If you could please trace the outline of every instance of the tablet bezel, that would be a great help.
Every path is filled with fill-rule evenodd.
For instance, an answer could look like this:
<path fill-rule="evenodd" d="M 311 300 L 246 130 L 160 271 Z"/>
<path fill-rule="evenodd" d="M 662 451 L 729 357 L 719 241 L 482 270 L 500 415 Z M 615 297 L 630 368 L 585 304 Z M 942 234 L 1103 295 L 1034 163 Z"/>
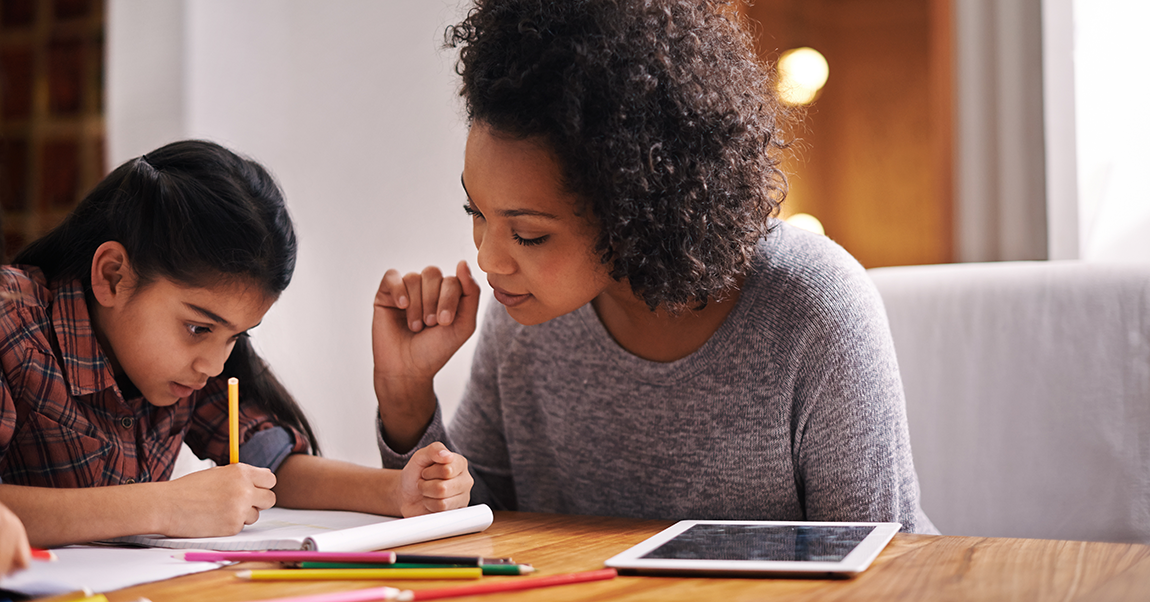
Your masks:
<path fill-rule="evenodd" d="M 877 522 L 756 521 L 696 520 L 684 520 L 607 560 L 605 566 L 630 572 L 649 573 L 704 573 L 720 575 L 766 575 L 781 574 L 801 576 L 815 576 L 819 575 L 849 577 L 863 572 L 886 546 L 901 527 L 901 523 Z M 838 562 L 815 561 L 781 561 L 706 559 L 651 559 L 642 557 L 695 525 L 757 525 L 809 527 L 818 526 L 860 526 L 873 527 L 870 533 L 843 558 Z"/>

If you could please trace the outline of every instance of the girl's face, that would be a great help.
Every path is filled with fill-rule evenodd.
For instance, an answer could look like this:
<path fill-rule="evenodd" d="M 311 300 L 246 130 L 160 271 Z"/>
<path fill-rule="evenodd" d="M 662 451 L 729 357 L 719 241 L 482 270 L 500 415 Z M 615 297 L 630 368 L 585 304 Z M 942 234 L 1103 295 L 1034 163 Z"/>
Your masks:
<path fill-rule="evenodd" d="M 620 287 L 593 252 L 599 228 L 587 216 L 575 215 L 577 201 L 560 186 L 561 171 L 551 152 L 535 141 L 504 138 L 494 134 L 486 124 L 477 121 L 471 128 L 467 142 L 462 182 L 468 197 L 467 212 L 473 216 L 473 236 L 478 251 L 477 264 L 485 273 L 497 300 L 505 306 L 512 318 L 524 325 L 538 324 L 573 311 L 607 290 Z"/>
<path fill-rule="evenodd" d="M 236 341 L 259 323 L 274 301 L 259 288 L 242 281 L 201 288 L 184 286 L 167 279 L 161 278 L 141 288 L 132 288 L 131 279 L 121 282 L 108 299 L 101 299 L 101 292 L 94 286 L 98 304 L 96 322 L 102 346 L 112 362 L 116 375 L 126 375 L 152 405 L 169 406 L 204 386 L 209 378 L 219 375 Z"/>

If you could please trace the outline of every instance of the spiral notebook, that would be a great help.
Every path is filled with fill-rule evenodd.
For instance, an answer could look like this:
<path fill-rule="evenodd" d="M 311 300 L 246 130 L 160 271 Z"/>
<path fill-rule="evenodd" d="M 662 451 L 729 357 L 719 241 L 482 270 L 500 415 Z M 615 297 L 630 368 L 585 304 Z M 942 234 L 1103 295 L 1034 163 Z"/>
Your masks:
<path fill-rule="evenodd" d="M 155 535 L 140 535 L 116 538 L 106 542 L 160 548 L 232 551 L 237 550 L 305 550 L 351 552 L 371 551 L 483 531 L 493 522 L 492 511 L 485 504 L 443 512 L 401 519 L 353 512 L 300 510 L 273 508 L 261 512 L 258 520 L 234 536 L 202 538 L 172 538 Z"/>

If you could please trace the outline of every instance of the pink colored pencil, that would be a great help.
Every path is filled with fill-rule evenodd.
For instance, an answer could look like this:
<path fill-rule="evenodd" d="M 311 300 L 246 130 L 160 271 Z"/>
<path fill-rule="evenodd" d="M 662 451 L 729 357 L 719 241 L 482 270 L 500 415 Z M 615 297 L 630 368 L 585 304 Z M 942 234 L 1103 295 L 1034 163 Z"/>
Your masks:
<path fill-rule="evenodd" d="M 400 590 L 389 587 L 381 587 L 331 593 L 263 600 L 258 602 L 363 602 L 386 601 L 415 602 L 455 597 L 480 595 L 612 579 L 617 576 L 617 571 L 612 568 L 593 571 L 524 579 L 520 578 L 489 583 L 433 589 L 413 590 Z"/>
<path fill-rule="evenodd" d="M 282 551 L 190 551 L 174 555 L 187 561 L 218 562 L 234 561 L 241 562 L 326 562 L 392 564 L 395 562 L 395 552 L 323 552 L 290 550 Z"/>
<path fill-rule="evenodd" d="M 332 593 L 326 593 L 292 597 L 261 600 L 257 602 L 368 602 L 397 600 L 403 592 L 398 589 L 390 587 L 376 587 L 372 588 Z"/>
<path fill-rule="evenodd" d="M 611 579 L 617 577 L 617 571 L 612 568 L 586 572 L 556 575 L 534 578 L 508 580 L 470 585 L 432 589 L 406 590 L 399 595 L 398 600 L 405 601 L 421 601 L 455 597 L 478 595 L 530 589 Z"/>

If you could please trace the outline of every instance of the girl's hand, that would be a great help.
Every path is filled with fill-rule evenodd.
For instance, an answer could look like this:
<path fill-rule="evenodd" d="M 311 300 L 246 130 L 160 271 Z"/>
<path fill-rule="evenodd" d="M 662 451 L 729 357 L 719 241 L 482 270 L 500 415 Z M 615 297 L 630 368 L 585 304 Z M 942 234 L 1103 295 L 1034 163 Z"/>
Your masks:
<path fill-rule="evenodd" d="M 166 504 L 168 523 L 162 534 L 169 537 L 206 537 L 235 535 L 247 524 L 252 524 L 259 518 L 259 511 L 272 507 L 277 499 L 271 489 L 276 483 L 276 477 L 270 470 L 239 463 L 199 471 L 166 483 L 162 503 Z"/>
<path fill-rule="evenodd" d="M 31 552 L 25 529 L 19 518 L 5 506 L 0 503 L 0 575 L 5 575 L 29 566 Z"/>
<path fill-rule="evenodd" d="M 444 276 L 437 267 L 428 267 L 421 273 L 409 273 L 402 276 L 395 269 L 386 271 L 375 297 L 372 330 L 375 389 L 388 442 L 401 454 L 416 444 L 434 413 L 435 401 L 433 386 L 434 376 L 475 330 L 480 290 L 466 263 L 461 261 L 457 266 L 455 276 Z"/>
<path fill-rule="evenodd" d="M 449 451 L 441 442 L 435 442 L 416 452 L 401 473 L 400 492 L 401 511 L 404 517 L 408 517 L 464 507 L 468 504 L 473 480 L 467 468 L 467 461 L 463 456 Z"/>

